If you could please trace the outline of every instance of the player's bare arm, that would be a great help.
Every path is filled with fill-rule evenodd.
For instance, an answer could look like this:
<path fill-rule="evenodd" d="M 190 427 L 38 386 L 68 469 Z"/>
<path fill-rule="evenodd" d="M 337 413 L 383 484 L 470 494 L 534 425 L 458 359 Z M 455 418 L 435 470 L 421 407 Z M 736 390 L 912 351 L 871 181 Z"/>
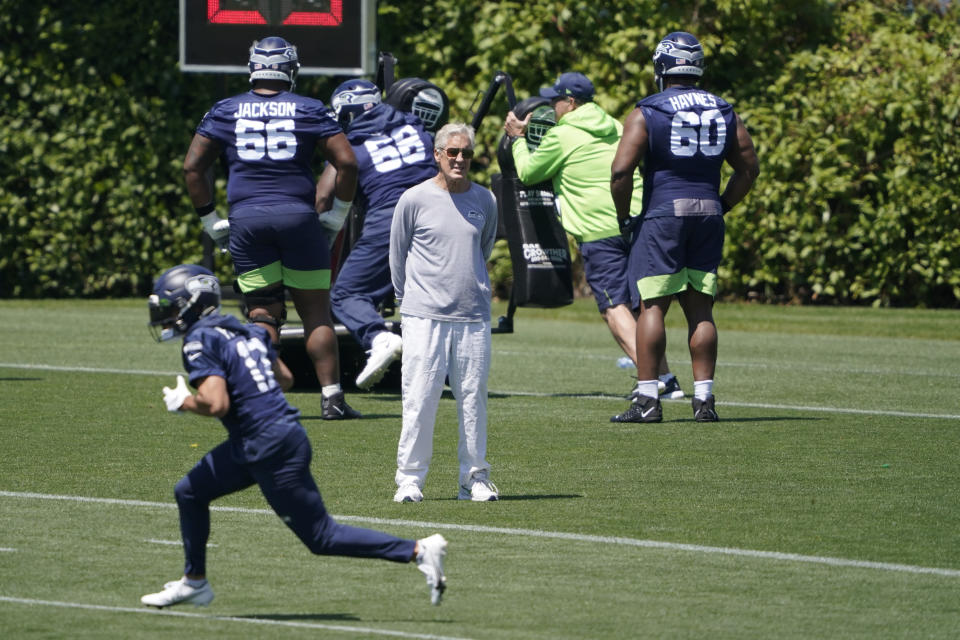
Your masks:
<path fill-rule="evenodd" d="M 271 362 L 272 368 L 276 382 L 284 392 L 289 391 L 293 386 L 295 380 L 292 373 L 283 361 L 278 358 L 274 358 Z"/>
<path fill-rule="evenodd" d="M 725 210 L 731 208 L 741 201 L 750 191 L 759 174 L 759 164 L 757 155 L 751 137 L 738 114 L 736 115 L 737 133 L 735 140 L 725 159 L 734 170 L 721 196 L 721 200 L 724 204 Z"/>
<path fill-rule="evenodd" d="M 341 133 L 322 140 L 320 144 L 323 155 L 334 167 L 336 171 L 334 194 L 340 201 L 351 202 L 354 198 L 357 184 L 358 168 L 356 157 L 345 135 Z"/>
<path fill-rule="evenodd" d="M 645 119 L 641 110 L 637 108 L 630 113 L 625 122 L 623 133 L 614 158 L 611 169 L 611 193 L 616 208 L 618 220 L 622 223 L 629 218 L 633 186 L 633 178 L 634 172 L 641 162 L 645 154 L 648 136 Z"/>
<path fill-rule="evenodd" d="M 336 187 L 337 169 L 332 163 L 327 163 L 318 180 L 316 187 L 315 208 L 317 212 L 322 212 L 330 210 L 333 204 L 334 191 Z"/>
<path fill-rule="evenodd" d="M 222 417 L 227 413 L 230 407 L 230 401 L 225 378 L 211 375 L 203 379 L 198 386 L 196 394 L 186 398 L 181 408 L 203 416 Z"/>
<path fill-rule="evenodd" d="M 222 151 L 220 145 L 214 140 L 195 134 L 187 151 L 183 166 L 184 177 L 189 196 L 194 207 L 202 207 L 214 201 L 214 186 L 212 169 L 214 164 Z"/>

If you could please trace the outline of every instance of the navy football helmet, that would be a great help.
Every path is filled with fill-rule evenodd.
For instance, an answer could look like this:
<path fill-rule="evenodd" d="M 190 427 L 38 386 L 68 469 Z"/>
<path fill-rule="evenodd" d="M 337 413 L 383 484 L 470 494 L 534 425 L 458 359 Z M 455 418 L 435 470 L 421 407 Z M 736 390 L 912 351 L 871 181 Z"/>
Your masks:
<path fill-rule="evenodd" d="M 296 47 L 281 37 L 272 36 L 254 42 L 249 49 L 249 60 L 250 82 L 252 83 L 256 80 L 280 80 L 289 82 L 291 92 L 295 85 L 295 79 L 300 66 Z"/>
<path fill-rule="evenodd" d="M 705 68 L 703 48 L 695 36 L 686 32 L 674 32 L 667 35 L 658 45 L 653 57 L 655 77 L 659 90 L 663 90 L 664 76 L 688 76 L 701 77 Z"/>
<path fill-rule="evenodd" d="M 360 79 L 353 79 L 341 83 L 334 91 L 331 97 L 331 105 L 341 125 L 346 128 L 356 116 L 373 107 L 381 102 L 381 92 L 378 86 L 371 81 Z"/>
<path fill-rule="evenodd" d="M 186 333 L 200 318 L 219 310 L 221 303 L 220 284 L 212 272 L 202 266 L 190 264 L 183 264 L 168 269 L 156 280 L 153 291 L 148 300 L 150 319 L 148 326 L 158 342 L 165 341 Z"/>

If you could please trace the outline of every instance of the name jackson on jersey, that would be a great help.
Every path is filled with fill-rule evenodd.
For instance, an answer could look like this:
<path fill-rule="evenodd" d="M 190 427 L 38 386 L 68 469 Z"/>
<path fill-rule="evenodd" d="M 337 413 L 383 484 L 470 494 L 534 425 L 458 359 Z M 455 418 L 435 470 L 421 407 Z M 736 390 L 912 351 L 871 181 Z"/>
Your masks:
<path fill-rule="evenodd" d="M 297 105 L 295 102 L 241 102 L 232 117 L 238 119 L 242 118 L 249 119 L 267 117 L 295 117 Z"/>

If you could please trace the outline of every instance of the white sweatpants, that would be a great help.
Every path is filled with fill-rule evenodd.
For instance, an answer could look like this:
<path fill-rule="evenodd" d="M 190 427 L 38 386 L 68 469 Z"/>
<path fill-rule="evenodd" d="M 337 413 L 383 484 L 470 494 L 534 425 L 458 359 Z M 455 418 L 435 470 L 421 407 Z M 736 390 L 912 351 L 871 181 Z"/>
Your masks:
<path fill-rule="evenodd" d="M 458 451 L 460 484 L 466 485 L 474 472 L 489 472 L 489 464 L 486 460 L 487 424 L 487 387 L 491 356 L 491 322 L 457 322 L 443 321 L 404 315 L 402 319 L 402 430 L 398 444 L 396 481 L 397 487 L 411 482 L 423 488 L 432 455 L 434 429 L 437 411 L 446 377 L 457 402 L 459 418 L 459 436 Z"/>

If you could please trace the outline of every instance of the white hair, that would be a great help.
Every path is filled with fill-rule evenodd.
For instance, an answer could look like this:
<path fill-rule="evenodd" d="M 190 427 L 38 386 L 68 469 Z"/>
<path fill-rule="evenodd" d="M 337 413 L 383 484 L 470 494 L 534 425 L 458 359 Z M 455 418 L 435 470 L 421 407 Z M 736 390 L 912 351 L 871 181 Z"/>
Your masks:
<path fill-rule="evenodd" d="M 443 149 L 447 147 L 447 142 L 451 136 L 457 135 L 461 135 L 465 137 L 469 140 L 469 147 L 472 149 L 475 145 L 475 131 L 473 127 L 464 123 L 459 123 L 453 122 L 444 125 L 437 133 L 435 139 L 435 149 Z"/>

